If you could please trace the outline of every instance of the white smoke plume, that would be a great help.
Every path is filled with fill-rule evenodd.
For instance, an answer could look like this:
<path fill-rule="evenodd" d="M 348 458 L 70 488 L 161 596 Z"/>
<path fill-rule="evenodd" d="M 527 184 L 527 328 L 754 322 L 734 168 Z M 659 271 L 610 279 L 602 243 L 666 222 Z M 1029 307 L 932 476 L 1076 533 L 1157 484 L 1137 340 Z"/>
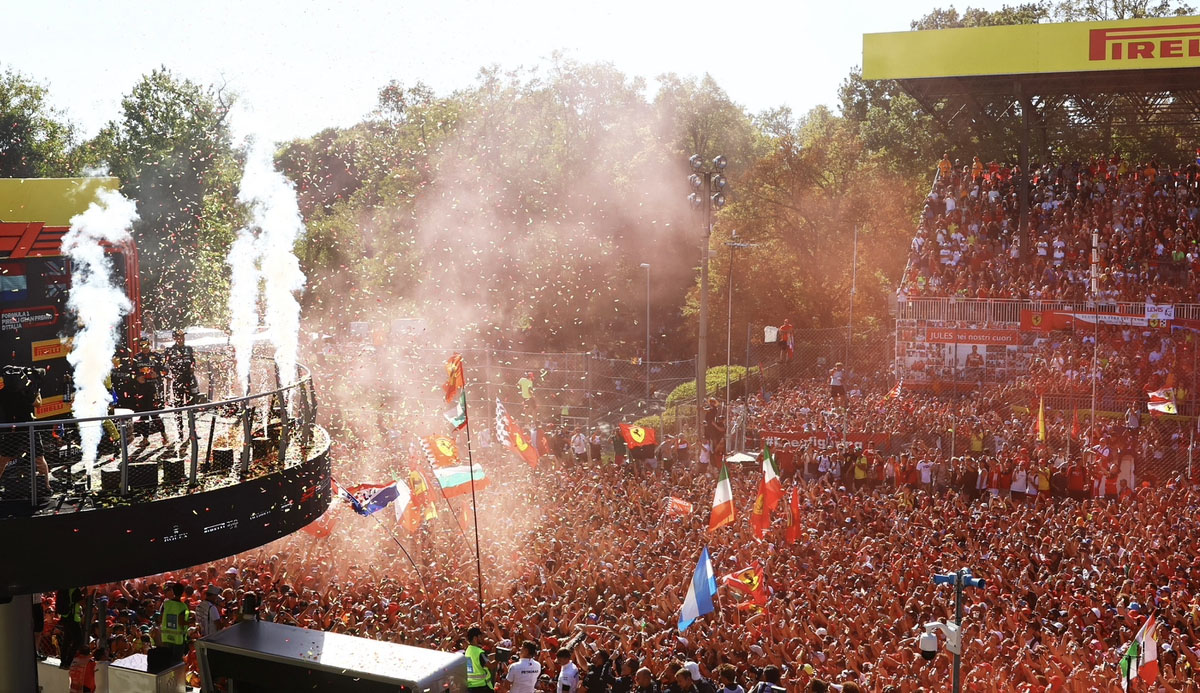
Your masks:
<path fill-rule="evenodd" d="M 71 287 L 67 307 L 75 315 L 78 327 L 67 359 L 73 369 L 74 386 L 73 413 L 78 419 L 107 416 L 111 398 L 105 382 L 111 372 L 121 318 L 131 310 L 130 300 L 112 280 L 112 266 L 102 243 L 117 244 L 127 241 L 132 224 L 138 217 L 135 204 L 116 191 L 100 190 L 95 201 L 82 213 L 72 218 L 70 230 L 62 239 L 62 249 L 72 262 Z M 81 426 L 82 461 L 89 476 L 92 472 L 102 429 L 99 424 Z"/>
<path fill-rule="evenodd" d="M 293 184 L 274 167 L 273 151 L 259 139 L 250 147 L 239 191 L 239 200 L 251 207 L 253 227 L 259 228 L 257 244 L 264 286 L 266 322 L 269 338 L 275 349 L 274 357 L 281 384 L 287 385 L 295 381 L 299 342 L 300 305 L 295 294 L 304 288 L 305 278 L 294 252 L 295 244 L 305 231 Z"/>
<path fill-rule="evenodd" d="M 226 261 L 231 270 L 231 277 L 229 298 L 231 343 L 235 353 L 235 368 L 238 391 L 245 396 L 249 376 L 250 360 L 258 324 L 257 301 L 260 275 L 257 265 L 259 253 L 254 234 L 248 229 L 241 229 L 229 250 Z"/>

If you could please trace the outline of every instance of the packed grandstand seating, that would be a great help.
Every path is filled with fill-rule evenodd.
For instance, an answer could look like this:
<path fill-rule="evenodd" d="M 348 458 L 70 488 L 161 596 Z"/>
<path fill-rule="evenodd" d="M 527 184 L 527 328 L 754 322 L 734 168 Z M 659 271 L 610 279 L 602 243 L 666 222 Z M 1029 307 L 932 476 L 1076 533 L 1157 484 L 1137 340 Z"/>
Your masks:
<path fill-rule="evenodd" d="M 945 160 L 921 216 L 902 290 L 909 296 L 1086 300 L 1090 297 L 1091 234 L 1098 230 L 1101 250 L 1098 299 L 1105 301 L 1155 301 L 1161 303 L 1198 303 L 1196 273 L 1200 266 L 1200 228 L 1200 175 L 1195 163 L 1170 168 L 1154 161 L 1136 164 L 1115 156 L 1082 162 L 1038 165 L 1032 172 L 1030 203 L 1030 252 L 1027 261 L 1020 261 L 1016 230 L 1018 209 L 1014 168 L 978 161 L 958 167 Z"/>

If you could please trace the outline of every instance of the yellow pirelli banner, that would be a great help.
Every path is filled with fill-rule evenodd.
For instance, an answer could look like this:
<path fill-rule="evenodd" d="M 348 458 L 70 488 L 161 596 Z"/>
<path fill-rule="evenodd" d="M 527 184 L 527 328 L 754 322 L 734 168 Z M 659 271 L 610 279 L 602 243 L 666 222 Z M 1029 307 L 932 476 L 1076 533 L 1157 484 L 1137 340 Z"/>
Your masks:
<path fill-rule="evenodd" d="M 961 76 L 1007 75 L 1200 67 L 1200 16 L 1155 19 L 1027 25 L 865 34 L 863 41 L 863 78 L 868 79 L 910 79 Z"/>
<path fill-rule="evenodd" d="M 120 181 L 114 177 L 104 177 L 26 179 L 0 178 L 0 222 L 41 222 L 50 227 L 65 227 L 70 225 L 70 219 L 86 210 L 90 203 L 95 200 L 99 189 L 118 190 Z"/>

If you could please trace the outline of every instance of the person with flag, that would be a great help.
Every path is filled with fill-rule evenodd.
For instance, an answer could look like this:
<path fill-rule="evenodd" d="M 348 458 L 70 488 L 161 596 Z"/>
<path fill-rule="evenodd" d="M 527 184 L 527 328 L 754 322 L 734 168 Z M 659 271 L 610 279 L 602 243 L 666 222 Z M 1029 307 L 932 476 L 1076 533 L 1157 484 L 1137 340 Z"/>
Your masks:
<path fill-rule="evenodd" d="M 1133 680 L 1142 680 L 1147 686 L 1154 685 L 1159 673 L 1156 616 L 1151 614 L 1125 649 L 1118 664 L 1121 675 L 1121 690 L 1128 690 Z"/>
<path fill-rule="evenodd" d="M 683 632 L 700 617 L 713 612 L 715 607 L 713 599 L 717 592 L 717 586 L 707 546 L 702 551 L 688 588 L 681 610 L 678 625 L 678 631 Z"/>
<path fill-rule="evenodd" d="M 720 474 L 715 492 L 710 516 L 709 531 L 714 531 L 733 522 L 735 518 L 735 511 L 732 493 L 732 488 L 729 478 L 727 467 L 722 463 Z"/>
<path fill-rule="evenodd" d="M 755 532 L 755 536 L 760 539 L 764 537 L 770 524 L 770 515 L 777 506 L 783 494 L 778 468 L 768 445 L 764 445 L 762 456 L 763 477 L 760 481 L 759 491 L 751 515 L 751 524 Z"/>

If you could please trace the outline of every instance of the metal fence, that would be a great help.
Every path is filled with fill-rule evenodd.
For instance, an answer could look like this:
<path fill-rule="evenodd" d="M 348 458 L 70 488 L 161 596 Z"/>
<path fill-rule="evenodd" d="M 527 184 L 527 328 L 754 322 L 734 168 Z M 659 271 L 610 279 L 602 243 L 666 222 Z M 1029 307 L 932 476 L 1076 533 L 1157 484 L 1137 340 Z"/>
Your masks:
<path fill-rule="evenodd" d="M 496 349 L 468 348 L 457 351 L 463 357 L 468 409 L 476 425 L 493 419 L 497 400 L 526 427 L 584 427 L 603 422 L 631 421 L 660 411 L 667 395 L 680 384 L 694 380 L 695 360 L 645 362 L 610 358 L 595 353 L 529 352 Z M 319 380 L 339 406 L 328 408 L 329 424 L 334 430 L 353 429 L 358 433 L 373 428 L 379 432 L 431 422 L 451 407 L 443 399 L 441 387 L 447 377 L 442 365 L 452 352 L 443 349 L 393 344 L 385 346 L 331 343 L 323 351 L 312 355 L 311 362 Z M 521 388 L 526 378 L 530 387 Z"/>
<path fill-rule="evenodd" d="M 214 392 L 219 401 L 140 412 L 118 411 L 101 418 L 36 421 L 0 425 L 0 515 L 25 514 L 43 509 L 56 512 L 163 498 L 252 478 L 304 460 L 321 431 L 313 426 L 317 410 L 311 375 L 302 365 L 297 383 L 279 388 L 272 362 L 256 359 L 252 368 L 250 396 L 226 397 L 233 364 L 219 353 L 204 355 L 197 370 L 202 391 Z M 90 475 L 82 459 L 81 432 L 90 428 L 100 434 L 98 453 Z"/>

